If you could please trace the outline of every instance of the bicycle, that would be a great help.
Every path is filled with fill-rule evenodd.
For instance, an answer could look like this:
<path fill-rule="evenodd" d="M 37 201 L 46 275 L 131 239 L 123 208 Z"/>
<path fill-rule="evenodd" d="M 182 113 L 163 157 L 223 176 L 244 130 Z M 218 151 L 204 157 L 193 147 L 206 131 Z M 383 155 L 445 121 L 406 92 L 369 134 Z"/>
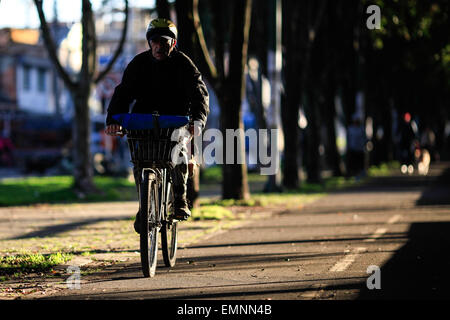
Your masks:
<path fill-rule="evenodd" d="M 122 134 L 126 134 L 132 163 L 141 169 L 141 177 L 139 185 L 140 238 L 140 251 L 142 271 L 145 277 L 154 277 L 157 263 L 158 241 L 158 234 L 161 233 L 161 246 L 164 263 L 168 267 L 174 267 L 176 262 L 178 231 L 178 221 L 171 218 L 174 206 L 174 196 L 172 186 L 172 180 L 170 172 L 174 167 L 172 160 L 172 152 L 179 141 L 171 141 L 174 131 L 187 126 L 190 118 L 182 116 L 166 116 L 155 114 L 147 115 L 129 114 L 115 115 L 116 120 L 121 119 L 123 129 Z M 141 118 L 142 124 L 137 121 L 133 122 L 132 115 L 137 115 L 134 120 Z"/>

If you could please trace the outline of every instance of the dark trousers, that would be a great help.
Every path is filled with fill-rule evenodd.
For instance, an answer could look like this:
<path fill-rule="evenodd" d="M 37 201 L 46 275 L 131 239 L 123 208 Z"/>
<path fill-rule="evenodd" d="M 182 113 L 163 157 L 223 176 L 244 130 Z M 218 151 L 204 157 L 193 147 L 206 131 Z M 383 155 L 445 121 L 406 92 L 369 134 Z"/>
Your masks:
<path fill-rule="evenodd" d="M 350 176 L 354 176 L 359 174 L 364 170 L 364 166 L 365 156 L 364 152 L 359 151 L 349 150 L 347 154 L 347 165 L 348 175 Z"/>
<path fill-rule="evenodd" d="M 174 198 L 177 199 L 186 198 L 187 189 L 188 171 L 187 159 L 188 159 L 186 147 L 182 147 L 179 157 L 183 159 L 182 163 L 175 166 L 171 171 L 172 182 L 174 194 Z M 138 191 L 139 193 L 139 185 L 141 181 L 142 175 L 142 168 L 137 166 L 133 167 L 133 171 L 135 182 Z"/>

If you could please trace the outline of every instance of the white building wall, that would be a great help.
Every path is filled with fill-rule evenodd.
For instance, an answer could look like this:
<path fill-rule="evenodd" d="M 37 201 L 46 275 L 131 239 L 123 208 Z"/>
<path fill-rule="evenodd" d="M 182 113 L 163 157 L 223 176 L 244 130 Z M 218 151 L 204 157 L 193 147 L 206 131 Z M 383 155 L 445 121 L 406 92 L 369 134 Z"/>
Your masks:
<path fill-rule="evenodd" d="M 52 90 L 52 73 L 49 69 L 45 69 L 45 87 L 43 91 L 40 91 L 38 85 L 39 69 L 35 66 L 30 66 L 30 85 L 28 89 L 24 86 L 25 67 L 19 64 L 17 67 L 17 100 L 19 109 L 33 112 L 44 113 L 55 113 L 55 103 Z"/>

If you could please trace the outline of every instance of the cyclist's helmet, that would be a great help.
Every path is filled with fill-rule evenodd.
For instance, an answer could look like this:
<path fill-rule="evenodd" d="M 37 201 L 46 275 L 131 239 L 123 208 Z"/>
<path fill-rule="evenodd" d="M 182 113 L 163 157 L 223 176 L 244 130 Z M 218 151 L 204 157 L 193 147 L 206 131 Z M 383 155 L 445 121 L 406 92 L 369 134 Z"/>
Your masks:
<path fill-rule="evenodd" d="M 173 22 L 167 19 L 163 18 L 156 18 L 150 22 L 147 29 L 146 36 L 147 40 L 150 41 L 153 37 L 158 36 L 174 39 L 175 39 L 176 41 L 178 32 L 177 33 L 177 28 Z"/>

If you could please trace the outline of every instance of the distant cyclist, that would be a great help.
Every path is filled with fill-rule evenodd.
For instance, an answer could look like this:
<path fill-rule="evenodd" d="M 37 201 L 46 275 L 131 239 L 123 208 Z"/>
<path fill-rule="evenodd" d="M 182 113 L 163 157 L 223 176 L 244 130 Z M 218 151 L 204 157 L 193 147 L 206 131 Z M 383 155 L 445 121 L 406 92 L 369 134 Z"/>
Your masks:
<path fill-rule="evenodd" d="M 209 112 L 209 97 L 207 88 L 198 69 L 189 57 L 177 49 L 177 29 L 174 23 L 166 19 L 158 18 L 151 21 L 147 29 L 146 36 L 150 49 L 135 56 L 125 69 L 121 83 L 116 87 L 107 111 L 106 126 L 105 132 L 110 135 L 117 135 L 121 128 L 120 124 L 113 119 L 113 115 L 128 112 L 132 104 L 132 113 L 150 113 L 157 112 L 162 115 L 190 115 L 192 122 L 190 129 L 191 134 L 198 133 L 204 128 Z M 188 167 L 187 162 L 175 166 L 172 174 L 174 197 L 174 219 L 182 221 L 188 219 L 191 215 L 186 196 L 187 189 Z M 133 169 L 136 185 L 139 186 L 141 167 Z M 135 230 L 139 233 L 139 211 L 134 226 Z M 199 127 L 194 130 L 194 121 Z M 187 151 L 183 150 L 184 155 L 187 159 Z"/>

